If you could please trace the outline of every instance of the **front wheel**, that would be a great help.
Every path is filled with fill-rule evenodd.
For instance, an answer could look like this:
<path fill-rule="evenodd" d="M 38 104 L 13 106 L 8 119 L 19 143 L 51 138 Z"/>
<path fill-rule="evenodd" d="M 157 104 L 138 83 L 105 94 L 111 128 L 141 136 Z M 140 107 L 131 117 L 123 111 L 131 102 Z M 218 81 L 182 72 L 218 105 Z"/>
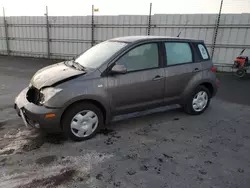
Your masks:
<path fill-rule="evenodd" d="M 96 135 L 96 133 L 100 130 L 103 125 L 103 115 L 101 111 L 98 107 L 91 103 L 82 102 L 74 105 L 68 109 L 64 115 L 62 123 L 64 134 L 65 132 L 66 136 L 75 141 L 81 141 L 89 139 Z"/>
<path fill-rule="evenodd" d="M 186 101 L 186 103 L 184 106 L 184 110 L 189 114 L 194 115 L 198 115 L 204 112 L 209 105 L 210 103 L 211 95 L 209 91 L 206 87 L 202 86 L 198 86 L 191 95 Z"/>

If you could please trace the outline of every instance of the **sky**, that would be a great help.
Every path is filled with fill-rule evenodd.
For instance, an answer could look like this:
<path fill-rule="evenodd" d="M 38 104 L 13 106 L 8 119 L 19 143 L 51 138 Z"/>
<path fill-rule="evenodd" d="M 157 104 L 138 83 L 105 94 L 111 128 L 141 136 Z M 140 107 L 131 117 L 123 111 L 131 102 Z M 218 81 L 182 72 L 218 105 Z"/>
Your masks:
<path fill-rule="evenodd" d="M 23 0 L 0 0 L 0 7 L 4 7 L 6 16 L 43 16 L 45 12 L 45 7 L 48 6 L 48 11 L 50 16 L 72 16 L 91 15 L 91 10 L 92 4 L 100 10 L 94 14 L 98 15 L 147 15 L 149 12 L 149 5 L 152 1 L 152 14 L 164 14 L 185 13 L 189 14 L 204 13 L 218 13 L 221 0 L 90 0 Z M 222 12 L 225 13 L 250 13 L 250 0 L 224 0 Z M 2 10 L 0 16 L 2 16 Z"/>

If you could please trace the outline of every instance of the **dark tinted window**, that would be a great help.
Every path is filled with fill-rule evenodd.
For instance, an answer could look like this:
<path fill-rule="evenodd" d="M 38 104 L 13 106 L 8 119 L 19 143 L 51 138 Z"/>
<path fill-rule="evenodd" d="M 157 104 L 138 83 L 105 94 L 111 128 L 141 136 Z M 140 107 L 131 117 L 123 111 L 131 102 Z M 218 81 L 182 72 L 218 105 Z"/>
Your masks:
<path fill-rule="evenodd" d="M 195 49 L 199 59 L 198 59 L 199 61 L 208 60 L 210 59 L 209 54 L 204 44 L 202 43 L 195 43 L 193 44 L 195 48 Z"/>
<path fill-rule="evenodd" d="M 167 58 L 166 57 L 167 61 L 166 64 L 169 65 L 175 65 L 179 64 L 188 63 L 192 62 L 192 52 L 189 44 L 184 42 L 166 42 L 165 45 L 166 52 Z"/>
<path fill-rule="evenodd" d="M 147 69 L 154 68 L 158 67 L 158 45 L 155 43 L 149 43 L 151 44 L 146 44 L 136 47 L 127 53 L 118 60 L 117 64 L 123 64 L 127 69 L 127 71 L 133 71 Z"/>

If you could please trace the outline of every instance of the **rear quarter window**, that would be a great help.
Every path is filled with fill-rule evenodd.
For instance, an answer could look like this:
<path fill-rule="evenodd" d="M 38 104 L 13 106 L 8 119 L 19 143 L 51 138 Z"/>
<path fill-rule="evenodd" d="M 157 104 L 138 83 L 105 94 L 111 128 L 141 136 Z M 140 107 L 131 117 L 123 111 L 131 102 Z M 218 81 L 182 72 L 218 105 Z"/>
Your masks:
<path fill-rule="evenodd" d="M 202 60 L 200 61 L 204 60 L 208 60 L 210 59 L 209 54 L 207 50 L 207 49 L 203 43 L 195 43 L 194 45 L 197 53 L 198 53 L 199 60 Z"/>
<path fill-rule="evenodd" d="M 207 51 L 204 46 L 205 45 L 199 44 L 198 43 L 198 47 L 201 55 L 204 60 L 208 59 L 209 57 Z"/>

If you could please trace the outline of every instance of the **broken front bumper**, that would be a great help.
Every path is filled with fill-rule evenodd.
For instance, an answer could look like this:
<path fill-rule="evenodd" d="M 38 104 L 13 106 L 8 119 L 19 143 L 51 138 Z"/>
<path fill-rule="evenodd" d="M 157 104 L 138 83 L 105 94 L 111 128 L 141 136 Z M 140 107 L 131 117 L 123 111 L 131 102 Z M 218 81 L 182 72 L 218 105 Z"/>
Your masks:
<path fill-rule="evenodd" d="M 24 123 L 27 127 L 39 128 L 46 129 L 46 131 L 51 132 L 60 132 L 61 130 L 60 122 L 62 113 L 63 112 L 61 109 L 53 108 L 48 108 L 44 106 L 39 106 L 29 102 L 26 97 L 27 92 L 29 88 L 26 88 L 16 97 L 14 107 L 16 109 L 17 113 L 22 119 Z M 49 114 L 55 114 L 55 116 L 48 118 L 45 116 Z"/>

